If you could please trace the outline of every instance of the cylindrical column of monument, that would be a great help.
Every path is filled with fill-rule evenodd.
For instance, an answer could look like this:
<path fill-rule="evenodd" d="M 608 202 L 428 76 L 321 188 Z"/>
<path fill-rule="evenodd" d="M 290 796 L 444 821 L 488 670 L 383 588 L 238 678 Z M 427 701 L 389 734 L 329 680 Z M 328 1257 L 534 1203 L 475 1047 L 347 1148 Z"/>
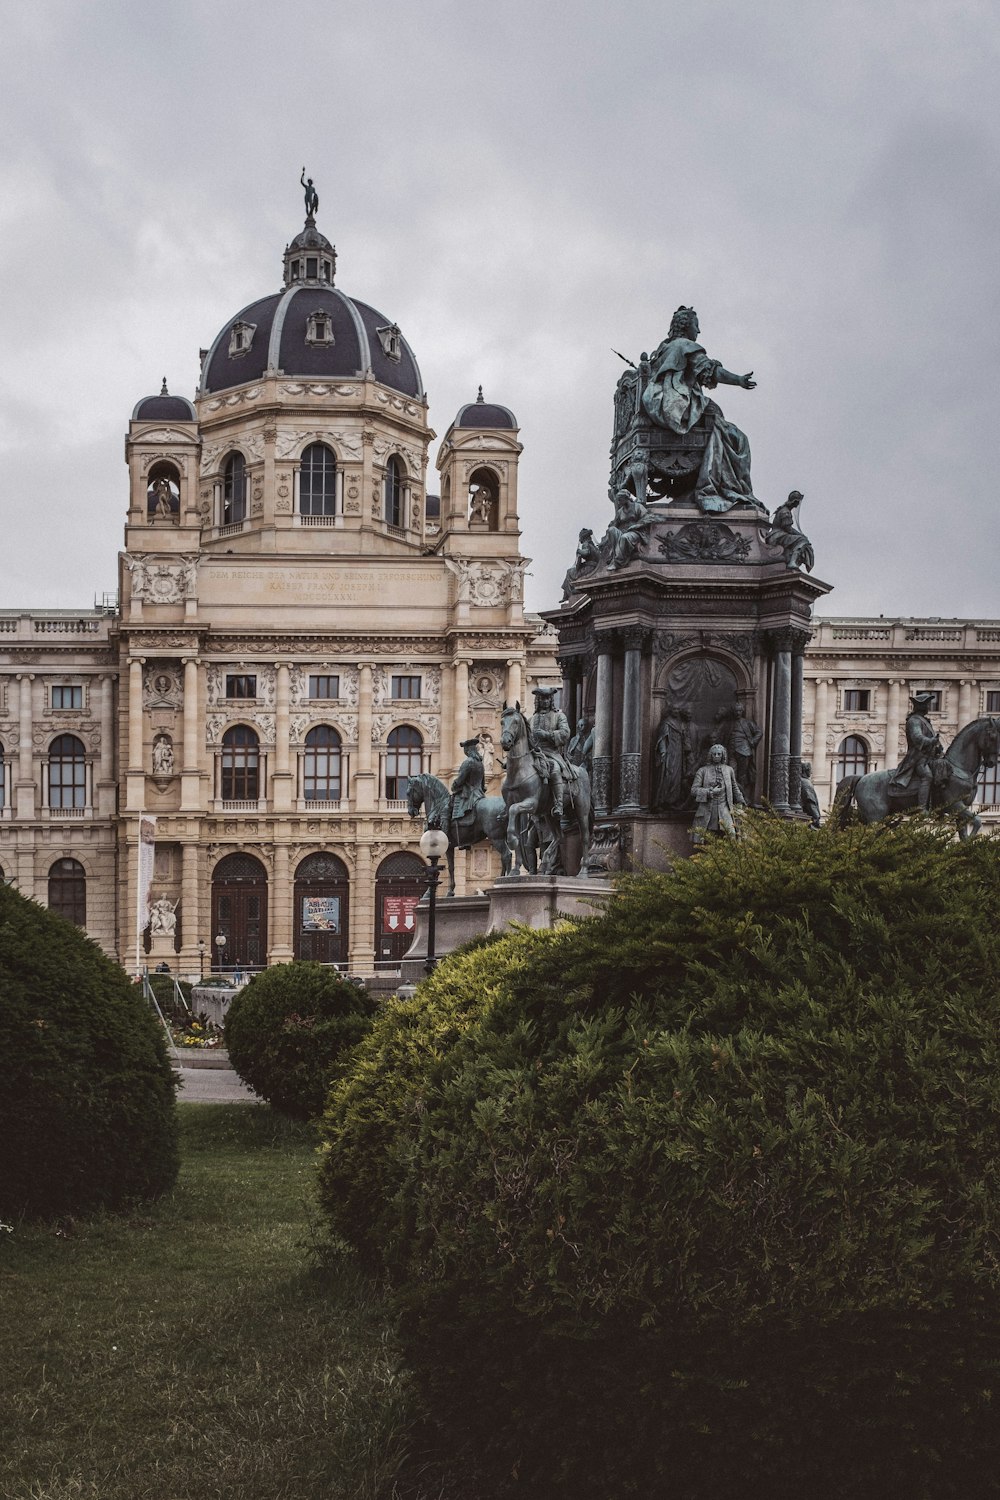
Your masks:
<path fill-rule="evenodd" d="M 823 807 L 824 801 L 828 807 L 832 801 L 831 789 L 827 791 L 825 799 L 821 788 L 829 786 L 829 760 L 826 747 L 826 741 L 829 712 L 829 678 L 817 678 L 815 685 L 815 706 L 813 718 L 813 782 Z"/>
<path fill-rule="evenodd" d="M 610 812 L 611 784 L 613 681 L 613 635 L 606 633 L 597 637 L 597 672 L 594 733 L 594 811 L 600 815 Z"/>
<path fill-rule="evenodd" d="M 622 714 L 622 746 L 619 769 L 618 810 L 624 812 L 638 812 L 640 807 L 641 745 L 641 660 L 645 633 L 640 627 L 628 627 L 622 633 L 624 648 L 624 672 Z"/>
<path fill-rule="evenodd" d="M 792 809 L 798 811 L 801 807 L 801 767 L 804 651 L 812 633 L 803 630 L 793 631 L 791 673 L 789 748 L 789 777 L 788 800 Z"/>
<path fill-rule="evenodd" d="M 575 730 L 576 721 L 578 716 L 577 699 L 577 672 L 575 658 L 568 656 L 558 656 L 557 661 L 562 677 L 562 686 L 560 700 L 560 706 L 566 717 L 572 734 Z"/>
<path fill-rule="evenodd" d="M 780 630 L 767 633 L 773 659 L 771 714 L 771 748 L 769 774 L 768 799 L 775 810 L 786 813 L 790 811 L 789 798 L 789 769 L 791 713 L 792 651 L 792 630 Z"/>

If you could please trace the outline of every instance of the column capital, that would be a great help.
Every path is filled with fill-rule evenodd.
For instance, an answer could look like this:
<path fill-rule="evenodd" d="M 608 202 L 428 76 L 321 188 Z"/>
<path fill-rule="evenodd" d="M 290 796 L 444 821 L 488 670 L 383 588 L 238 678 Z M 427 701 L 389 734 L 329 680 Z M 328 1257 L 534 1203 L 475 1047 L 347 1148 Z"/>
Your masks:
<path fill-rule="evenodd" d="M 613 628 L 607 628 L 603 630 L 594 632 L 594 644 L 597 655 L 612 655 L 615 649 L 618 632 Z"/>
<path fill-rule="evenodd" d="M 623 646 L 626 651 L 643 651 L 650 637 L 650 632 L 647 628 L 636 625 L 632 625 L 622 628 L 618 633 L 619 637 Z"/>
<path fill-rule="evenodd" d="M 788 652 L 798 656 L 803 654 L 808 643 L 812 636 L 812 632 L 803 628 L 791 626 L 786 626 L 765 631 L 764 638 L 772 654 Z"/>
<path fill-rule="evenodd" d="M 16 679 L 18 682 L 25 681 L 32 682 L 35 678 L 36 674 L 33 672 L 21 672 L 16 674 Z"/>

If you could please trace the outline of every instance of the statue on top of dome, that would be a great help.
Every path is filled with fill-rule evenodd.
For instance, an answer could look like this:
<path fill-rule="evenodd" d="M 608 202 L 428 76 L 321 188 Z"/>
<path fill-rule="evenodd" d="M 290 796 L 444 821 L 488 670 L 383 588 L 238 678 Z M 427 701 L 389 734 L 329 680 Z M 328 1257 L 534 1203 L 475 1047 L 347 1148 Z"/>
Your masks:
<path fill-rule="evenodd" d="M 318 193 L 315 188 L 311 177 L 307 180 L 305 176 L 305 169 L 303 165 L 300 181 L 305 193 L 305 204 L 307 220 L 314 219 L 319 205 Z"/>

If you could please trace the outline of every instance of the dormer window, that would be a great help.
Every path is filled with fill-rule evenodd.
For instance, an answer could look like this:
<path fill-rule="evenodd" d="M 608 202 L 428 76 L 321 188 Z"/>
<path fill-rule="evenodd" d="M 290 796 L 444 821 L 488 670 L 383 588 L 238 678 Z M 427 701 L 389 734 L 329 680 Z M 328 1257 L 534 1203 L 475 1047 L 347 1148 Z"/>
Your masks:
<path fill-rule="evenodd" d="M 394 324 L 388 326 L 377 328 L 376 331 L 382 348 L 385 355 L 396 362 L 401 361 L 402 347 L 401 331 L 398 325 Z"/>
<path fill-rule="evenodd" d="M 335 341 L 333 332 L 332 319 L 327 311 L 320 309 L 310 315 L 307 322 L 306 343 L 310 345 L 333 345 Z"/>
<path fill-rule="evenodd" d="M 230 335 L 229 356 L 238 356 L 248 352 L 252 344 L 254 334 L 257 326 L 240 320 L 236 322 L 232 327 Z"/>

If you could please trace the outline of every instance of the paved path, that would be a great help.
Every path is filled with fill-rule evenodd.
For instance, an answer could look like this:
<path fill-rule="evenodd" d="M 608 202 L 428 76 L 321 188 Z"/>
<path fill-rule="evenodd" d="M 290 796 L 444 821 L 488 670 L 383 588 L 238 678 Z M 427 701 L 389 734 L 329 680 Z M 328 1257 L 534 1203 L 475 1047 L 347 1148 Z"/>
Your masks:
<path fill-rule="evenodd" d="M 242 1083 L 235 1071 L 230 1069 L 188 1068 L 180 1067 L 181 1086 L 177 1098 L 183 1102 L 230 1102 L 263 1103 L 258 1097 Z"/>

